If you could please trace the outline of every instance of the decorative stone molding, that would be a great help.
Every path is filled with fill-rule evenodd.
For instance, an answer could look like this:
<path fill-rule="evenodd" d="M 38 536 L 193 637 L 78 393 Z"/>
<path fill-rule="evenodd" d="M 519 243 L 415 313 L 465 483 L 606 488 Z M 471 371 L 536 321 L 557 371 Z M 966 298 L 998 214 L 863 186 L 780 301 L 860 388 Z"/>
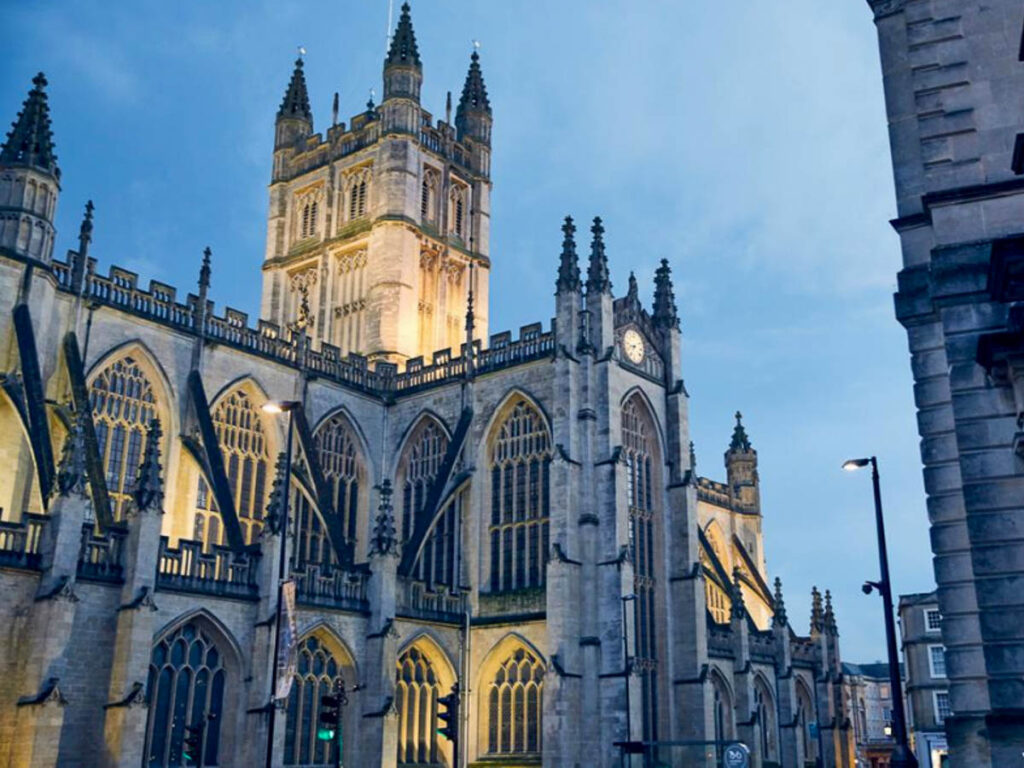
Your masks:
<path fill-rule="evenodd" d="M 367 249 L 363 248 L 358 250 L 340 254 L 336 257 L 337 261 L 337 270 L 338 274 L 344 274 L 365 267 L 367 260 Z"/>

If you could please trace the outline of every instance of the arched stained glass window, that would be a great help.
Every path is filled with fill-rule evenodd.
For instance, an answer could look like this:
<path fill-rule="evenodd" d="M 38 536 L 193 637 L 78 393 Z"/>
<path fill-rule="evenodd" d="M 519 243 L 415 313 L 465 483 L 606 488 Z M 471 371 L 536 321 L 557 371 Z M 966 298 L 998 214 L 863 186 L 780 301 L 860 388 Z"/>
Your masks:
<path fill-rule="evenodd" d="M 798 678 L 796 686 L 796 696 L 799 713 L 800 740 L 803 748 L 803 755 L 806 762 L 814 761 L 817 756 L 817 740 L 811 735 L 811 726 L 817 719 L 812 698 L 807 686 Z"/>
<path fill-rule="evenodd" d="M 550 436 L 541 414 L 524 399 L 519 399 L 498 428 L 490 451 L 491 495 L 491 520 L 489 530 L 491 554 L 491 571 L 490 586 L 492 593 L 543 586 L 549 547 L 549 498 L 551 447 Z"/>
<path fill-rule="evenodd" d="M 284 759 L 285 766 L 301 766 L 305 768 L 332 768 L 335 764 L 336 742 L 317 739 L 320 709 L 320 697 L 331 693 L 341 670 L 337 659 L 316 635 L 310 635 L 298 645 L 296 671 L 286 704 L 287 716 Z"/>
<path fill-rule="evenodd" d="M 488 713 L 488 755 L 526 755 L 539 756 L 541 752 L 542 716 L 542 701 L 544 666 L 533 654 L 523 648 L 518 648 L 500 666 L 486 692 Z"/>
<path fill-rule="evenodd" d="M 100 456 L 102 461 L 114 519 L 119 521 L 124 519 L 131 500 L 130 494 L 143 449 L 145 431 L 150 421 L 157 416 L 156 401 L 152 385 L 134 358 L 125 356 L 109 364 L 93 379 L 90 389 L 90 400 Z"/>
<path fill-rule="evenodd" d="M 660 533 L 656 511 L 655 485 L 653 481 L 655 440 L 651 416 L 639 396 L 633 396 L 624 406 L 622 412 L 622 431 L 623 451 L 627 474 L 627 491 L 629 507 L 629 547 L 634 569 L 634 589 L 635 635 L 632 654 L 634 667 L 640 674 L 642 686 L 643 740 L 657 740 L 658 665 L 656 619 L 656 538 Z"/>
<path fill-rule="evenodd" d="M 429 658 L 414 646 L 403 653 L 398 659 L 396 678 L 396 705 L 399 716 L 398 741 L 398 765 L 422 768 L 439 768 L 443 766 L 437 740 L 437 728 L 438 699 L 441 693 L 435 669 Z"/>
<path fill-rule="evenodd" d="M 716 674 L 711 679 L 713 694 L 714 738 L 716 742 L 717 759 L 721 760 L 724 749 L 724 742 L 733 739 L 732 716 L 732 703 L 730 695 L 726 687 Z"/>
<path fill-rule="evenodd" d="M 148 682 L 149 711 L 145 765 L 149 768 L 199 765 L 199 755 L 186 755 L 184 751 L 185 727 L 202 727 L 202 765 L 217 766 L 227 678 L 222 650 L 217 646 L 200 622 L 189 621 L 159 641 L 152 651 Z"/>
<path fill-rule="evenodd" d="M 755 703 L 759 712 L 758 723 L 760 748 L 763 760 L 771 761 L 776 758 L 775 712 L 773 699 L 770 691 L 762 679 L 755 679 L 754 691 Z"/>
<path fill-rule="evenodd" d="M 234 499 L 236 511 L 245 541 L 250 544 L 256 541 L 262 528 L 268 491 L 267 471 L 269 451 L 259 410 L 245 390 L 237 389 L 221 399 L 210 414 L 218 437 L 230 488 Z M 206 547 L 223 544 L 223 528 L 213 495 L 204 479 L 200 477 L 198 490 L 194 538 L 203 541 Z"/>
<path fill-rule="evenodd" d="M 404 450 L 398 478 L 402 493 L 401 500 L 402 538 L 408 544 L 411 540 L 418 522 L 428 513 L 425 509 L 427 498 L 448 449 L 449 438 L 439 424 L 431 418 L 425 418 L 415 429 Z M 457 499 L 444 510 L 425 542 L 414 571 L 416 578 L 430 585 L 456 586 L 456 565 L 459 547 L 458 528 L 461 505 Z M 432 522 L 423 520 L 424 526 Z"/>

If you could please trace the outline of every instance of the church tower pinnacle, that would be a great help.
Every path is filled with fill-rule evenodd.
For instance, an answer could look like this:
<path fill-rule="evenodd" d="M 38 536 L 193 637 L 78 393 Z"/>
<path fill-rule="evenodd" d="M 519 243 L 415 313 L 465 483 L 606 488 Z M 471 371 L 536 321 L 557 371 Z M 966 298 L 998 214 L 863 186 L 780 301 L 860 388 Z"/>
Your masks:
<path fill-rule="evenodd" d="M 491 140 L 492 112 L 481 69 L 479 53 L 474 49 L 456 113 L 455 123 L 459 137 L 467 136 L 489 145 Z"/>
<path fill-rule="evenodd" d="M 277 114 L 275 136 L 275 148 L 281 148 L 295 143 L 297 139 L 303 138 L 313 133 L 313 120 L 304 71 L 304 64 L 301 54 L 296 60 L 290 81 Z"/>
<path fill-rule="evenodd" d="M 396 98 L 404 98 L 419 102 L 423 75 L 422 65 L 412 24 L 409 5 L 406 1 L 401 8 L 401 14 L 384 63 L 384 102 Z"/>
<path fill-rule="evenodd" d="M 759 479 L 757 465 L 757 452 L 753 449 L 742 421 L 742 415 L 738 410 L 735 415 L 736 421 L 729 447 L 725 454 L 728 484 L 734 497 L 740 505 L 753 511 L 759 511 Z"/>
<path fill-rule="evenodd" d="M 0 208 L 15 214 L 19 225 L 5 227 L 0 235 L 0 248 L 17 256 L 49 264 L 51 260 L 55 233 L 53 224 L 60 185 L 60 172 L 55 154 L 48 101 L 45 89 L 48 81 L 40 71 L 33 80 L 33 88 L 29 93 L 0 150 L 0 192 L 0 200 L 6 201 Z"/>

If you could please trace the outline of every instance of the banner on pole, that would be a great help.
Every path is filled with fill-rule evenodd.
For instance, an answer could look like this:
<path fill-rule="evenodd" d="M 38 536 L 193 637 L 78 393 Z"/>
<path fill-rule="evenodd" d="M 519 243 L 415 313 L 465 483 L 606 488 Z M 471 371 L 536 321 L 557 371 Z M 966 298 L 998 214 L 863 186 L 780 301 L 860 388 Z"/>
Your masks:
<path fill-rule="evenodd" d="M 294 581 L 290 580 L 282 584 L 281 637 L 278 658 L 276 664 L 276 684 L 275 698 L 279 700 L 286 699 L 290 692 L 296 670 L 296 649 L 297 631 L 295 609 L 295 594 L 296 586 Z"/>

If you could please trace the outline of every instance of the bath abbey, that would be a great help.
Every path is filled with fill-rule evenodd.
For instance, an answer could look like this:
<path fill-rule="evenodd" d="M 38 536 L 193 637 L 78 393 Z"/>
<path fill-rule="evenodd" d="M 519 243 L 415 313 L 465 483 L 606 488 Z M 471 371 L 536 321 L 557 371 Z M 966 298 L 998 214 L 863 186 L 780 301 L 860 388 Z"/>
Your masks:
<path fill-rule="evenodd" d="M 809 626 L 786 613 L 781 582 L 766 571 L 757 454 L 739 415 L 714 479 L 699 474 L 690 438 L 679 315 L 667 260 L 656 270 L 652 306 L 643 306 L 635 278 L 619 296 L 612 292 L 602 221 L 550 221 L 554 318 L 491 334 L 488 319 L 490 255 L 492 109 L 478 53 L 472 53 L 462 91 L 437 119 L 420 102 L 423 67 L 408 4 L 402 8 L 383 66 L 383 98 L 357 115 L 315 131 L 302 60 L 296 61 L 274 124 L 260 318 L 216 305 L 217 255 L 195 244 L 196 284 L 178 289 L 115 266 L 117 255 L 89 251 L 94 227 L 118 213 L 85 206 L 80 231 L 60 249 L 54 224 L 61 184 L 44 75 L 35 76 L 0 156 L 0 768 L 222 766 L 394 768 L 716 766 L 741 742 L 755 768 L 853 765 L 853 739 L 831 598 L 814 588 Z"/>

